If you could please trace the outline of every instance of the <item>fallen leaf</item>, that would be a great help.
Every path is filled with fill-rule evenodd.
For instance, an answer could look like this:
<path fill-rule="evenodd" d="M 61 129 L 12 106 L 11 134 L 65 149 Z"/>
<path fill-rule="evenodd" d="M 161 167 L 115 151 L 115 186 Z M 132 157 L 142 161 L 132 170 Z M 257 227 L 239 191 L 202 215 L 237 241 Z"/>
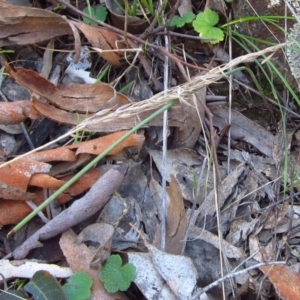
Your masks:
<path fill-rule="evenodd" d="M 26 202 L 17 200 L 13 201 L 0 199 L 0 227 L 1 229 L 4 225 L 13 224 L 14 224 L 26 217 L 28 214 L 32 212 L 32 208 L 27 205 Z"/>
<path fill-rule="evenodd" d="M 76 160 L 76 156 L 73 151 L 72 151 L 67 147 L 59 147 L 59 148 L 41 151 L 39 152 L 35 152 L 26 156 L 25 159 L 27 159 L 42 162 L 61 161 L 74 161 Z"/>
<path fill-rule="evenodd" d="M 80 243 L 86 242 L 93 243 L 99 245 L 96 249 L 96 251 L 92 251 L 94 255 L 92 260 L 90 263 L 91 268 L 97 269 L 101 268 L 102 264 L 108 259 L 111 254 L 111 250 L 112 242 L 114 231 L 114 227 L 109 224 L 101 222 L 102 223 L 96 223 L 89 225 L 83 229 L 80 233 L 77 238 L 77 242 Z"/>
<path fill-rule="evenodd" d="M 156 269 L 162 277 L 166 282 L 175 295 L 180 299 L 191 299 L 194 288 L 195 290 L 198 275 L 195 267 L 191 258 L 181 255 L 174 255 L 161 251 L 153 246 L 149 244 L 145 245 L 148 249 L 151 256 L 152 261 Z"/>
<path fill-rule="evenodd" d="M 98 112 L 100 110 L 114 107 L 119 105 L 117 102 L 118 98 L 115 89 L 111 86 L 104 83 L 86 84 L 72 83 L 68 85 L 60 85 L 56 86 L 52 83 L 34 71 L 21 68 L 14 69 L 7 64 L 6 65 L 6 70 L 12 78 L 14 78 L 19 84 L 37 94 L 48 99 L 51 103 L 60 108 L 71 112 L 92 113 Z"/>
<path fill-rule="evenodd" d="M 291 271 L 288 266 L 273 265 L 275 266 L 264 266 L 260 268 L 263 272 L 268 278 L 274 286 L 278 296 L 284 300 L 298 300 L 300 293 L 300 274 L 295 272 Z"/>
<path fill-rule="evenodd" d="M 260 151 L 268 157 L 272 157 L 272 153 L 274 138 L 273 134 L 265 128 L 254 122 L 240 113 L 232 109 L 231 115 L 232 113 L 231 129 L 231 137 L 234 138 L 241 139 L 256 147 Z M 210 109 L 214 115 L 213 122 L 214 125 L 221 129 L 226 125 L 229 113 L 228 108 L 221 106 L 211 106 Z"/>
<path fill-rule="evenodd" d="M 119 49 L 123 49 L 124 47 L 123 43 L 121 42 L 122 38 L 111 30 L 102 27 L 98 27 L 92 26 L 79 22 L 73 21 L 73 24 L 81 30 L 93 47 L 101 48 L 101 50 L 112 50 L 105 52 L 98 52 L 100 56 L 107 60 L 108 63 L 112 65 L 117 67 L 121 65 L 120 63 L 120 59 L 123 55 L 124 52 L 117 50 Z"/>
<path fill-rule="evenodd" d="M 66 181 L 55 179 L 57 178 L 52 177 L 47 174 L 37 173 L 39 174 L 33 174 L 28 184 L 29 186 L 33 186 L 40 187 L 44 189 L 51 189 L 55 190 L 61 187 L 65 182 Z"/>
<path fill-rule="evenodd" d="M 1 29 L 0 34 L 0 47 L 9 47 L 15 45 L 24 45 L 33 44 L 45 41 L 55 37 L 73 33 L 70 28 L 70 27 L 64 18 L 58 14 L 52 12 L 48 10 L 42 9 L 11 5 L 5 1 L 0 1 L 0 8 L 1 11 L 0 20 Z"/>
<path fill-rule="evenodd" d="M 6 280 L 14 278 L 31 278 L 36 271 L 42 270 L 50 272 L 53 276 L 61 278 L 65 278 L 70 277 L 73 273 L 71 269 L 66 267 L 62 267 L 54 264 L 35 262 L 37 261 L 10 261 L 6 259 L 0 259 L 0 265 L 1 273 Z M 0 278 L 0 282 L 3 280 Z"/>
<path fill-rule="evenodd" d="M 9 186 L 6 184 L 0 181 L 0 198 L 12 200 L 29 200 L 35 197 L 35 194 L 27 192 L 23 189 L 17 187 Z"/>
<path fill-rule="evenodd" d="M 134 281 L 143 294 L 147 299 L 155 299 L 157 296 L 157 291 L 160 291 L 160 300 L 174 300 L 178 299 L 169 287 L 169 286 L 165 284 L 165 280 L 161 277 L 152 261 L 149 253 L 128 252 L 127 254 L 128 258 L 128 262 L 133 263 L 136 268 L 136 278 Z"/>
<path fill-rule="evenodd" d="M 186 232 L 187 222 L 183 200 L 179 184 L 172 173 L 171 176 L 170 174 L 171 180 L 170 184 L 167 188 L 167 195 L 168 193 L 167 202 L 166 227 L 165 247 L 165 251 L 171 254 L 181 255 L 183 246 L 183 241 Z M 157 205 L 160 206 L 161 201 L 162 187 L 152 178 L 151 183 L 153 190 L 156 190 Z M 161 237 L 161 228 L 162 227 L 158 226 L 153 243 L 153 245 L 159 248 Z"/>
<path fill-rule="evenodd" d="M 5 225 L 12 224 L 16 224 L 29 214 L 33 210 L 27 204 L 24 200 L 29 200 L 22 198 L 22 201 L 16 200 L 16 198 L 11 198 L 8 200 L 0 199 L 0 228 Z M 72 199 L 76 196 L 82 193 L 92 186 L 99 178 L 101 174 L 98 169 L 92 169 L 84 175 L 75 183 L 62 194 L 58 196 L 57 201 L 59 204 L 63 204 Z M 46 189 L 49 186 L 54 189 L 54 186 L 59 187 L 72 177 L 70 176 L 62 178 L 60 181 L 50 176 L 50 183 L 42 183 Z M 44 194 L 43 190 L 36 190 L 34 196 L 29 198 L 32 200 L 35 205 L 40 205 L 44 200 Z M 36 174 L 32 176 L 29 185 L 35 185 L 30 183 L 33 182 L 37 179 L 32 179 L 36 176 L 49 176 L 46 174 Z M 11 187 L 8 189 L 11 190 Z M 14 201 L 10 200 L 13 199 Z"/>
<path fill-rule="evenodd" d="M 180 244 L 184 235 L 187 223 L 184 204 L 181 192 L 180 187 L 173 174 L 170 174 L 171 180 L 170 184 L 167 188 L 167 192 L 169 196 L 170 200 L 168 207 L 167 217 L 166 215 L 168 230 L 168 236 L 173 237 L 177 235 L 180 230 L 182 235 L 179 237 L 177 242 Z M 181 254 L 181 250 L 180 252 L 175 254 Z"/>
<path fill-rule="evenodd" d="M 26 101 L 8 102 L 0 102 L 0 120 L 1 124 L 6 125 L 18 124 L 24 121 L 28 118 L 33 119 L 37 119 L 41 116 L 40 115 L 31 102 L 24 100 Z"/>
<path fill-rule="evenodd" d="M 87 153 L 95 155 L 99 155 L 101 153 L 121 137 L 126 134 L 126 131 L 120 131 L 122 132 L 117 132 L 85 142 L 78 143 L 68 146 L 68 148 L 73 149 L 77 149 L 76 154 L 77 155 L 81 153 Z M 145 139 L 144 135 L 138 134 L 132 134 L 124 141 L 116 147 L 111 151 L 110 150 L 109 155 L 114 155 L 120 152 L 125 148 L 130 147 L 136 147 L 140 150 L 142 146 Z"/>
<path fill-rule="evenodd" d="M 32 98 L 32 102 L 34 106 L 35 109 L 42 115 L 50 119 L 63 124 L 74 125 L 78 125 L 78 124 L 86 119 L 92 115 L 89 114 L 71 113 L 57 108 L 47 103 L 42 102 L 33 96 Z"/>
<path fill-rule="evenodd" d="M 51 165 L 49 164 L 32 160 L 21 159 L 10 163 L 0 168 L 0 175 L 1 181 L 9 186 L 16 187 L 22 189 L 26 191 L 30 180 L 31 176 L 36 173 L 47 173 L 50 171 Z"/>
<path fill-rule="evenodd" d="M 205 118 L 205 110 L 204 106 L 206 101 L 206 88 L 202 88 L 186 100 L 188 103 L 183 106 L 183 110 L 186 115 L 185 121 L 181 127 L 175 129 L 174 134 L 172 141 L 172 144 L 177 147 L 184 147 L 192 149 L 195 145 L 202 131 L 202 127 L 201 122 L 203 122 Z"/>

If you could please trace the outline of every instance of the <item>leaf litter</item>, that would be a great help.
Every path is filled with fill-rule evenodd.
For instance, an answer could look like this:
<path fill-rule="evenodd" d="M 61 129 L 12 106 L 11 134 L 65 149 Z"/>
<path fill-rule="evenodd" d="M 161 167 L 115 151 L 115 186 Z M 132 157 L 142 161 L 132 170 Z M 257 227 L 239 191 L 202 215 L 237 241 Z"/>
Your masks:
<path fill-rule="evenodd" d="M 259 286 L 250 286 L 249 282 L 261 282 L 266 290 L 268 283 L 262 279 L 258 270 L 232 277 L 240 287 L 234 288 L 229 280 L 225 280 L 222 291 L 221 275 L 242 271 L 251 263 L 287 260 L 286 266 L 263 266 L 259 268 L 272 283 L 278 296 L 284 299 L 297 299 L 297 283 L 292 283 L 292 289 L 288 288 L 292 278 L 299 276 L 288 265 L 298 264 L 299 218 L 296 212 L 299 186 L 299 149 L 296 130 L 290 131 L 286 145 L 281 140 L 285 138 L 282 129 L 276 136 L 274 128 L 266 128 L 237 111 L 229 109 L 225 106 L 212 106 L 206 98 L 210 87 L 214 88 L 226 71 L 250 59 L 281 49 L 283 44 L 238 57 L 226 64 L 196 74 L 185 83 L 182 78 L 188 78 L 182 66 L 185 62 L 150 42 L 149 49 L 155 49 L 158 60 L 165 55 L 174 60 L 173 71 L 178 67 L 181 76 L 171 78 L 180 81 L 167 91 L 158 91 L 162 86 L 159 72 L 161 65 L 154 62 L 156 69 L 153 73 L 147 57 L 141 51 L 141 41 L 129 33 L 103 26 L 90 26 L 81 22 L 68 20 L 60 14 L 37 8 L 13 6 L 2 0 L 0 6 L 5 13 L 0 17 L 1 26 L 0 47 L 14 47 L 44 42 L 59 37 L 68 40 L 72 34 L 75 52 L 75 61 L 79 60 L 82 49 L 80 39 L 84 36 L 97 52 L 101 69 L 108 63 L 113 72 L 126 65 L 137 69 L 138 77 L 149 76 L 148 83 L 156 93 L 145 97 L 145 101 L 134 102 L 129 91 L 125 95 L 118 92 L 123 80 L 114 78 L 115 82 L 92 84 L 95 74 L 85 73 L 82 82 L 52 83 L 36 66 L 30 67 L 19 63 L 9 64 L 2 56 L 1 63 L 11 78 L 30 91 L 32 98 L 14 102 L 1 102 L 1 125 L 18 124 L 22 122 L 24 126 L 34 125 L 34 119 L 48 118 L 56 122 L 56 129 L 66 126 L 66 134 L 35 152 L 11 159 L 4 151 L 0 172 L 1 193 L 0 206 L 0 223 L 5 234 L 11 229 L 7 224 L 15 224 L 32 211 L 27 201 L 31 200 L 37 205 L 43 202 L 43 189 L 58 190 L 73 173 L 113 143 L 129 129 L 166 103 L 179 98 L 179 103 L 169 110 L 168 118 L 170 129 L 167 134 L 170 141 L 166 160 L 161 150 L 163 117 L 158 117 L 110 153 L 109 159 L 113 162 L 96 166 L 56 200 L 60 204 L 67 203 L 65 209 L 12 250 L 9 241 L 5 243 L 5 253 L 11 252 L 15 260 L 28 257 L 34 248 L 43 246 L 42 242 L 61 233 L 60 248 L 73 272 L 86 271 L 93 280 L 92 299 L 125 299 L 125 294 L 109 295 L 105 290 L 96 271 L 112 252 L 121 250 L 136 267 L 137 273 L 135 284 L 146 298 L 178 299 L 193 299 L 203 287 L 220 280 L 218 285 L 201 295 L 201 299 L 219 299 L 224 291 L 224 297 L 234 299 L 249 289 L 259 293 Z M 83 222 L 96 223 L 111 230 L 105 240 L 95 238 L 98 226 L 90 227 L 90 232 L 77 235 L 80 226 L 89 229 Z M 161 186 L 167 166 L 166 211 L 162 209 L 164 190 Z M 230 128 L 231 150 L 224 141 L 228 128 L 228 117 L 231 113 Z M 162 224 L 166 222 L 165 249 L 161 250 Z M 286 154 L 291 173 L 285 175 L 282 166 Z M 62 146 L 60 140 L 72 136 L 74 143 Z M 15 272 L 7 277 L 30 277 L 33 275 Z M 288 250 L 292 250 L 290 257 L 273 255 Z M 151 140 L 150 132 L 155 127 L 156 140 Z M 86 246 L 87 241 L 97 243 L 98 247 Z M 146 80 L 137 80 L 134 85 L 145 84 Z M 188 0 L 184 11 L 192 9 Z M 59 271 L 51 270 L 59 278 Z M 50 210 L 55 216 L 55 206 Z M 121 160 L 125 166 L 119 167 Z"/>

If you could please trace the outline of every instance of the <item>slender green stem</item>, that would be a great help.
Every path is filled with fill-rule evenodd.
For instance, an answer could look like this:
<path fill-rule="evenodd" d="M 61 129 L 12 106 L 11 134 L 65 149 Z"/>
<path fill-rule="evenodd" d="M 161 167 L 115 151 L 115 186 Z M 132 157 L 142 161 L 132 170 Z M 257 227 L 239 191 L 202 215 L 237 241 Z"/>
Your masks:
<path fill-rule="evenodd" d="M 39 206 L 20 222 L 8 233 L 10 234 L 14 233 L 20 229 L 24 226 L 34 217 L 48 205 L 57 197 L 67 189 L 81 177 L 93 167 L 111 151 L 135 132 L 144 126 L 164 111 L 168 109 L 177 103 L 178 103 L 178 100 L 173 100 L 159 109 L 137 125 L 127 132 L 120 138 L 111 145 L 94 159 L 89 163 L 80 171 L 61 187 Z"/>
<path fill-rule="evenodd" d="M 280 20 L 283 19 L 295 21 L 296 20 L 294 17 L 278 16 L 248 16 L 246 17 L 242 17 L 231 21 L 227 23 L 220 26 L 221 29 L 226 28 L 230 26 L 242 23 L 253 21 L 258 21 L 271 22 L 275 22 Z"/>
<path fill-rule="evenodd" d="M 86 0 L 89 14 L 92 18 L 93 15 L 92 14 L 92 9 L 90 4 L 90 0 Z"/>

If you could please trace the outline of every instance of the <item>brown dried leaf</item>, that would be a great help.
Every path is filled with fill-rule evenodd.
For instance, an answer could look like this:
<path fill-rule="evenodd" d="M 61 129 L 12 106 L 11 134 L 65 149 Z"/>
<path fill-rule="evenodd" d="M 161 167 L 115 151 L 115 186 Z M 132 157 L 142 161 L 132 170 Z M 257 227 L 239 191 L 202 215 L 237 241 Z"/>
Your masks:
<path fill-rule="evenodd" d="M 33 210 L 26 203 L 25 201 L 19 201 L 14 195 L 14 198 L 7 198 L 11 200 L 0 199 L 0 228 L 5 225 L 12 224 L 16 224 L 29 214 Z M 58 204 L 63 204 L 72 199 L 76 196 L 82 193 L 91 187 L 99 178 L 101 174 L 98 169 L 93 169 L 84 175 L 61 195 L 57 199 Z M 45 174 L 36 174 L 32 176 L 29 185 L 33 185 L 40 186 L 44 188 L 49 188 L 56 189 L 63 185 L 71 176 L 66 177 L 62 180 L 58 180 Z M 20 200 L 33 200 L 36 205 L 40 205 L 44 200 L 44 194 L 43 190 L 37 190 L 35 194 L 31 194 L 27 193 L 25 195 L 32 195 L 29 199 L 25 196 L 25 198 Z M 40 177 L 44 177 L 45 181 L 41 183 L 36 182 L 36 180 L 40 181 Z M 9 188 L 10 192 L 12 189 L 10 186 Z"/>
<path fill-rule="evenodd" d="M 54 37 L 61 36 L 67 34 L 71 34 L 72 32 L 67 22 L 63 17 L 48 10 L 11 5 L 4 1 L 0 1 L 0 28 L 1 26 L 0 35 L 0 47 L 18 45 L 25 45 L 42 42 L 50 39 Z"/>
<path fill-rule="evenodd" d="M 278 296 L 284 300 L 298 300 L 300 293 L 300 274 L 292 271 L 286 266 L 275 265 L 273 266 L 264 266 L 260 268 L 263 272 L 269 279 L 274 286 Z"/>
<path fill-rule="evenodd" d="M 75 172 L 73 171 L 77 169 L 80 167 L 85 165 L 90 161 L 91 155 L 87 154 L 81 154 L 77 156 L 75 161 L 73 162 L 61 162 L 54 165 L 51 169 L 49 173 L 49 175 L 56 177 L 57 176 L 65 176 L 69 174 Z"/>
<path fill-rule="evenodd" d="M 205 110 L 204 106 L 206 101 L 206 88 L 202 88 L 193 95 L 187 100 L 189 103 L 183 106 L 184 112 L 186 115 L 186 120 L 181 128 L 176 128 L 174 132 L 174 137 L 172 141 L 173 145 L 177 147 L 181 147 L 192 148 L 194 147 L 201 133 L 202 129 L 201 122 L 203 122 L 205 117 Z"/>
<path fill-rule="evenodd" d="M 46 79 L 41 76 L 37 73 L 31 70 L 27 70 L 22 68 L 16 68 L 15 70 L 6 63 L 6 69 L 10 76 L 16 80 L 21 85 L 41 96 L 47 99 L 53 104 L 58 107 L 71 112 L 94 113 L 105 108 L 111 108 L 118 105 L 117 100 L 117 94 L 114 88 L 109 85 L 104 83 L 86 84 L 72 83 L 68 85 L 60 85 L 56 86 Z"/>
<path fill-rule="evenodd" d="M 282 206 L 281 209 L 273 209 L 268 215 L 267 219 L 264 221 L 263 226 L 264 229 L 270 229 L 275 228 L 278 226 L 279 226 L 284 223 L 285 217 L 289 209 L 289 201 L 285 201 Z"/>
<path fill-rule="evenodd" d="M 50 171 L 51 165 L 41 162 L 31 160 L 21 159 L 14 162 L 10 163 L 5 166 L 0 168 L 0 177 L 2 181 L 9 186 L 16 187 L 21 189 L 25 191 L 27 190 L 28 184 L 32 175 L 36 173 L 47 173 Z"/>
<path fill-rule="evenodd" d="M 0 120 L 1 124 L 6 125 L 18 124 L 24 121 L 28 118 L 35 119 L 39 119 L 40 115 L 31 102 L 24 100 L 26 101 L 10 102 L 0 102 Z"/>
<path fill-rule="evenodd" d="M 53 189 L 55 190 L 61 187 L 65 182 L 66 181 L 60 180 L 59 180 L 48 175 L 49 174 L 45 174 L 37 173 L 39 174 L 34 174 L 31 178 L 28 184 L 30 186 L 34 186 L 49 189 Z"/>
<path fill-rule="evenodd" d="M 117 51 L 118 49 L 122 49 L 125 47 L 121 41 L 122 39 L 114 32 L 108 29 L 102 27 L 98 27 L 87 25 L 81 22 L 77 22 L 73 21 L 74 25 L 77 26 L 81 30 L 93 47 L 99 48 L 103 50 L 111 50 L 111 52 L 103 52 L 99 53 L 100 56 L 107 60 L 108 63 L 114 66 L 120 66 L 120 57 L 123 57 L 123 51 Z M 116 51 L 112 50 L 116 49 Z"/>
<path fill-rule="evenodd" d="M 25 157 L 25 159 L 33 160 L 41 162 L 61 161 L 75 161 L 76 157 L 73 151 L 72 151 L 67 147 L 59 147 L 59 148 L 42 151 L 33 153 Z"/>
<path fill-rule="evenodd" d="M 182 240 L 184 239 L 187 226 L 188 222 L 187 221 L 182 195 L 179 184 L 175 178 L 172 174 L 170 175 L 171 179 L 170 185 L 171 186 L 167 187 L 167 192 L 169 196 L 170 202 L 168 206 L 166 219 L 167 223 L 167 227 L 166 248 L 167 252 L 173 254 L 181 254 L 183 245 Z"/>
<path fill-rule="evenodd" d="M 27 202 L 16 200 L 17 201 L 12 201 L 0 199 L 0 228 L 6 225 L 10 224 L 14 224 L 26 217 L 28 214 L 32 212 L 32 209 L 25 203 Z"/>
<path fill-rule="evenodd" d="M 68 146 L 71 149 L 77 149 L 76 154 L 77 155 L 81 153 L 87 153 L 91 154 L 98 155 L 120 138 L 125 135 L 126 131 L 122 131 L 120 132 L 116 132 L 103 137 L 99 137 L 99 138 L 88 141 L 75 144 Z M 145 139 L 144 135 L 138 134 L 133 134 L 124 141 L 116 147 L 111 151 L 110 150 L 109 155 L 114 155 L 120 152 L 125 148 L 130 147 L 138 147 L 140 150 L 142 146 Z"/>
<path fill-rule="evenodd" d="M 27 192 L 25 192 L 27 191 L 17 187 L 9 186 L 6 184 L 0 181 L 0 198 L 14 200 L 29 200 L 35 197 L 35 194 Z"/>
<path fill-rule="evenodd" d="M 85 120 L 87 118 L 91 116 L 91 115 L 86 114 L 72 113 L 59 109 L 47 103 L 42 102 L 38 100 L 33 96 L 32 99 L 33 104 L 35 109 L 42 115 L 52 120 L 56 121 L 60 123 L 71 125 L 77 125 L 81 122 Z"/>
<path fill-rule="evenodd" d="M 167 192 L 169 196 L 170 200 L 170 202 L 168 206 L 168 212 L 166 217 L 167 221 L 168 231 L 168 236 L 171 237 L 175 235 L 183 218 L 185 218 L 185 212 L 182 195 L 181 192 L 180 187 L 177 181 L 174 176 L 175 175 L 170 174 L 171 180 L 170 184 L 167 188 Z"/>

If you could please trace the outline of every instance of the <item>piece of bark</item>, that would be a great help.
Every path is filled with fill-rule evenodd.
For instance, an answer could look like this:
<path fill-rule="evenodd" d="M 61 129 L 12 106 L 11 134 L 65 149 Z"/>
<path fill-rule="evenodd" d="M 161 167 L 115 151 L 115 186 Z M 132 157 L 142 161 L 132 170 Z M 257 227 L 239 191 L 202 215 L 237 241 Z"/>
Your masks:
<path fill-rule="evenodd" d="M 87 194 L 80 199 L 76 201 L 68 208 L 61 213 L 36 232 L 20 246 L 13 251 L 13 255 L 15 259 L 23 259 L 32 249 L 43 246 L 40 241 L 48 239 L 57 235 L 86 219 L 94 214 L 102 208 L 107 203 L 111 196 L 121 184 L 123 181 L 127 168 L 122 167 L 117 170 L 112 169 L 107 172 L 95 183 Z"/>

